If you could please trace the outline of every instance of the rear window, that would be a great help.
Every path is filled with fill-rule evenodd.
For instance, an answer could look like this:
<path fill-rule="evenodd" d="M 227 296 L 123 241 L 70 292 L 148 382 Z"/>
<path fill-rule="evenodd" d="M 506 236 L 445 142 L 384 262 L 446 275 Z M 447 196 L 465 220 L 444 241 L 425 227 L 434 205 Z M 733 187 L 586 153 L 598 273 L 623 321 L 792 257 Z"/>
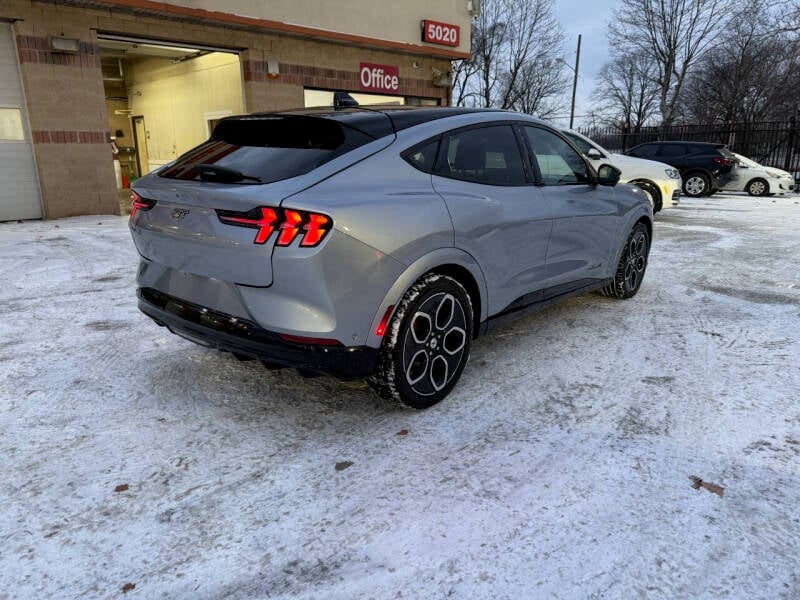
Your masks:
<path fill-rule="evenodd" d="M 264 184 L 302 175 L 350 151 L 377 139 L 362 131 L 332 119 L 295 115 L 272 115 L 253 117 L 238 117 L 221 121 L 208 141 L 181 156 L 171 165 L 159 173 L 161 177 L 189 180 L 200 180 L 227 183 Z"/>

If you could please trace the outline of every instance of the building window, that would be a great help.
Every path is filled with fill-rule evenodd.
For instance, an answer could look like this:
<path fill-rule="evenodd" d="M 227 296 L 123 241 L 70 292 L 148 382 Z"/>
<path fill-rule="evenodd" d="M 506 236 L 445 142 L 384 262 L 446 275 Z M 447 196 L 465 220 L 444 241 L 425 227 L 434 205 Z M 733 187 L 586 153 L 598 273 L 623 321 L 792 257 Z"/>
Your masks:
<path fill-rule="evenodd" d="M 25 137 L 24 133 L 21 108 L 6 108 L 0 107 L 0 141 L 24 141 Z"/>

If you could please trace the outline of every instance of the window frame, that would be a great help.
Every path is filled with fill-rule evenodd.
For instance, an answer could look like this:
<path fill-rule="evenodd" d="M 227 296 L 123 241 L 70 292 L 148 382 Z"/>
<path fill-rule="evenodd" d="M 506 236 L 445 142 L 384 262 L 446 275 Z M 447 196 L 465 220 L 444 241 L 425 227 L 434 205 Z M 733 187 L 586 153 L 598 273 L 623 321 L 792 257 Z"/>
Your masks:
<path fill-rule="evenodd" d="M 627 151 L 626 155 L 645 160 L 655 160 L 655 156 L 658 151 L 659 142 L 644 142 Z M 653 152 L 650 156 L 646 156 L 641 153 L 641 148 L 645 148 L 643 147 L 653 148 Z"/>
<path fill-rule="evenodd" d="M 419 171 L 430 175 L 434 174 L 435 169 L 439 156 L 443 134 L 438 134 L 423 141 L 417 143 L 404 150 L 400 153 L 401 158 L 408 164 Z M 436 149 L 433 162 L 429 170 L 422 169 L 419 165 L 412 160 L 411 156 L 420 149 L 432 143 L 436 143 Z"/>
<path fill-rule="evenodd" d="M 399 154 L 406 162 L 416 169 L 429 174 L 455 181 L 460 181 L 474 184 L 501 187 L 522 187 L 535 185 L 535 179 L 533 175 L 527 149 L 520 137 L 516 127 L 518 121 L 510 120 L 492 121 L 472 124 L 451 129 L 430 137 L 407 148 Z M 524 177 L 522 184 L 510 183 L 498 183 L 482 182 L 455 177 L 436 172 L 436 168 L 440 163 L 445 152 L 444 138 L 462 133 L 466 131 L 501 126 L 509 127 L 514 137 L 521 162 Z M 407 158 L 419 148 L 433 142 L 437 142 L 438 146 L 436 156 L 430 171 L 424 171 Z"/>

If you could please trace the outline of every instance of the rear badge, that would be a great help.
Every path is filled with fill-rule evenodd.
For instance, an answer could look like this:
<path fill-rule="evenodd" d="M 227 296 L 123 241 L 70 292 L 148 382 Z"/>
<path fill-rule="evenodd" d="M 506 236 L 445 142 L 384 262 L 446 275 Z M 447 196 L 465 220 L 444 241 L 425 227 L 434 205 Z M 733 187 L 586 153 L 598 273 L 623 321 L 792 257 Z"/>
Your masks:
<path fill-rule="evenodd" d="M 174 209 L 171 214 L 172 218 L 176 220 L 182 219 L 185 216 L 189 213 L 189 209 Z"/>

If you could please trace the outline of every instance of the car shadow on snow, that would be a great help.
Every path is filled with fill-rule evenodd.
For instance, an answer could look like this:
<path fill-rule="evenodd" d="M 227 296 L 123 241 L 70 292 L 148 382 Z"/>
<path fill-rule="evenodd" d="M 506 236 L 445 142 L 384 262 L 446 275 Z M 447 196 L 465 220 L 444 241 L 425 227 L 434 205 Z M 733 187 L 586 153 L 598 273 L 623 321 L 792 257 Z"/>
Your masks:
<path fill-rule="evenodd" d="M 205 406 L 209 411 L 222 410 L 230 418 L 252 422 L 260 418 L 269 419 L 271 414 L 294 414 L 303 419 L 315 414 L 371 417 L 406 410 L 375 395 L 365 381 L 341 381 L 329 376 L 304 377 L 292 368 L 269 370 L 257 361 L 240 361 L 230 354 L 200 347 L 187 346 L 186 351 L 178 352 L 166 345 L 157 360 L 151 360 L 146 375 L 147 385 L 162 406 L 174 401 L 177 406 L 191 401 L 196 407 Z"/>

